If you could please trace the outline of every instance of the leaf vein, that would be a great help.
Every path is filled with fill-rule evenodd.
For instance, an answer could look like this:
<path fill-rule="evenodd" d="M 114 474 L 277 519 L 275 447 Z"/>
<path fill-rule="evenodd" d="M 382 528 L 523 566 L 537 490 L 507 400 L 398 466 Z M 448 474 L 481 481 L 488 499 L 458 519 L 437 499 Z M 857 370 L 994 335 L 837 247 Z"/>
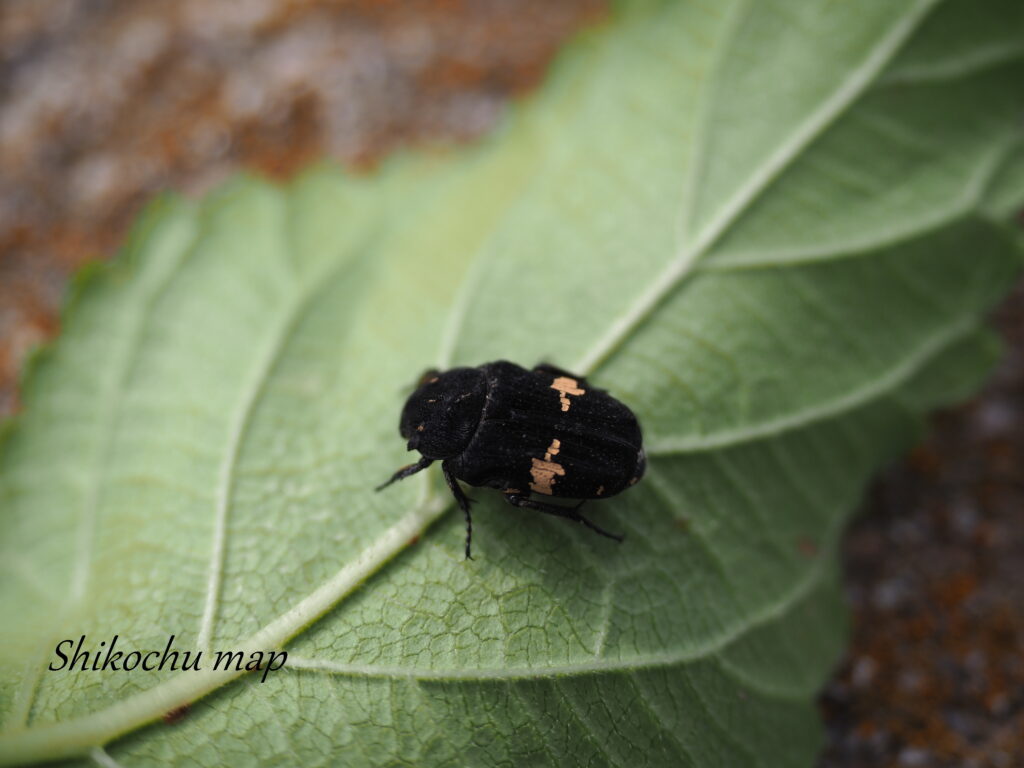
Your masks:
<path fill-rule="evenodd" d="M 869 53 L 867 57 L 817 109 L 756 169 L 689 245 L 685 246 L 621 317 L 616 319 L 608 330 L 574 367 L 584 376 L 589 375 L 615 352 L 674 290 L 689 276 L 698 260 L 709 250 L 739 217 L 823 131 L 857 99 L 910 36 L 938 0 L 918 0 Z"/>
<path fill-rule="evenodd" d="M 894 391 L 911 378 L 942 350 L 963 338 L 975 328 L 975 318 L 963 318 L 930 337 L 897 365 L 882 375 L 874 378 L 865 385 L 826 402 L 750 426 L 722 430 L 716 433 L 678 438 L 662 438 L 649 441 L 647 450 L 648 456 L 662 456 L 707 451 L 767 438 L 805 427 L 855 409 L 871 401 Z"/>

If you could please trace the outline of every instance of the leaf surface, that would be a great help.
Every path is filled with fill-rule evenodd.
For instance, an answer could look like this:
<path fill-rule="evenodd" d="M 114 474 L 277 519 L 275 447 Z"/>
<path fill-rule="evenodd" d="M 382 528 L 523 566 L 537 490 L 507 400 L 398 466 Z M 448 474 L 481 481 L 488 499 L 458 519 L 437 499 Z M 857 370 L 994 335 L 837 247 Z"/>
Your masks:
<path fill-rule="evenodd" d="M 1021 20 L 1015 2 L 875 2 L 802 8 L 777 2 L 623 4 L 609 25 L 586 34 L 561 57 L 548 84 L 484 145 L 453 157 L 398 157 L 370 179 L 319 169 L 283 189 L 243 178 L 198 205 L 171 198 L 153 204 L 119 259 L 82 277 L 56 344 L 38 357 L 25 385 L 25 412 L 0 445 L 2 653 L 0 758 L 12 763 L 80 756 L 129 765 L 240 765 L 252 759 L 310 765 L 809 765 L 821 743 L 813 697 L 839 654 L 845 629 L 837 581 L 836 542 L 871 473 L 910 444 L 927 409 L 969 393 L 992 360 L 993 344 L 979 323 L 1019 269 L 1019 249 L 1005 222 L 1024 200 L 1019 112 L 1024 100 L 1024 53 L 996 19 Z M 488 491 L 476 491 L 474 561 L 462 561 L 462 524 L 434 471 L 376 494 L 371 489 L 405 460 L 395 422 L 408 387 L 421 370 L 500 358 L 531 364 L 544 359 L 591 376 L 638 412 L 650 454 L 648 477 L 625 495 L 592 506 L 597 521 L 629 536 L 622 547 L 558 520 L 507 508 Z M 179 649 L 289 649 L 289 665 L 266 680 L 233 672 L 48 672 L 56 641 L 85 634 L 93 645 L 117 633 L 124 649 L 162 649 L 172 633 Z M 187 702 L 195 705 L 179 725 L 147 724 Z"/>

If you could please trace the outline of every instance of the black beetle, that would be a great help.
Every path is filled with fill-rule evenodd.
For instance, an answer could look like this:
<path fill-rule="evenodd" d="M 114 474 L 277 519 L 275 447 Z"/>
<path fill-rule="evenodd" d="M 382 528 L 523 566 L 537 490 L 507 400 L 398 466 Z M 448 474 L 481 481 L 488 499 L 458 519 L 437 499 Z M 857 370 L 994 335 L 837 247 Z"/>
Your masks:
<path fill-rule="evenodd" d="M 604 530 L 578 512 L 583 500 L 611 497 L 640 480 L 647 465 L 638 421 L 630 409 L 603 390 L 594 388 L 584 378 L 544 363 L 530 370 L 508 361 L 497 361 L 478 366 L 426 372 L 404 405 L 399 428 L 409 450 L 417 449 L 422 456 L 418 462 L 401 468 L 377 490 L 416 473 L 440 459 L 446 482 L 465 516 L 467 530 L 465 552 L 469 559 L 472 530 L 470 502 L 457 482 L 500 489 L 510 504 L 572 519 L 609 538 L 621 541 L 623 537 Z M 563 507 L 534 499 L 531 494 L 581 500 L 575 506 Z"/>

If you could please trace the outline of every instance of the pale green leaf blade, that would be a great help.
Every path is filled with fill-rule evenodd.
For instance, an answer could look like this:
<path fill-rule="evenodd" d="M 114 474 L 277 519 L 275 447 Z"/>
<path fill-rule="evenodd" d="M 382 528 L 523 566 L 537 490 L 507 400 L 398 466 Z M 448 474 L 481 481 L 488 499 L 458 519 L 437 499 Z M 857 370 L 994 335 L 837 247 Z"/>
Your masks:
<path fill-rule="evenodd" d="M 1021 59 L 987 52 L 1007 45 L 1000 25 L 962 22 L 973 10 L 965 2 L 893 4 L 881 1 L 800 9 L 781 3 L 628 3 L 609 27 L 586 34 L 560 61 L 550 82 L 494 139 L 456 159 L 397 160 L 369 179 L 318 170 L 285 189 L 239 181 L 198 206 L 167 200 L 145 219 L 122 259 L 84 283 L 58 344 L 37 362 L 26 386 L 27 411 L 0 447 L 4 617 L 0 666 L 0 757 L 12 763 L 88 754 L 129 765 L 283 763 L 317 764 L 809 765 L 821 741 L 812 697 L 837 657 L 844 629 L 834 548 L 869 475 L 910 443 L 924 410 L 967 393 L 993 357 L 981 320 L 1020 266 L 1016 241 L 1001 223 L 1019 192 Z M 579 367 L 638 411 L 651 453 L 649 476 L 626 495 L 592 506 L 594 519 L 629 536 L 621 547 L 560 520 L 514 510 L 478 490 L 473 562 L 462 561 L 462 522 L 431 472 L 375 495 L 371 489 L 405 459 L 394 427 L 406 388 L 427 365 L 475 364 L 498 357 Z M 46 672 L 56 640 L 86 634 L 93 645 L 117 632 L 125 649 L 161 649 L 172 632 L 181 650 L 289 648 L 290 664 L 264 682 L 237 672 Z M 181 724 L 141 726 L 190 701 L 194 707 Z"/>

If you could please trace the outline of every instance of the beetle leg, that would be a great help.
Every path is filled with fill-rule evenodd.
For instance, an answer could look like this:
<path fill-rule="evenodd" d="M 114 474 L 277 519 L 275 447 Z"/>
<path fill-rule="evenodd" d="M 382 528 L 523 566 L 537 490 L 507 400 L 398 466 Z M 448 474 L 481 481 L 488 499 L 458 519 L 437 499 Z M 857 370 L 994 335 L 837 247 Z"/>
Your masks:
<path fill-rule="evenodd" d="M 396 481 L 410 476 L 428 467 L 433 463 L 433 459 L 429 459 L 425 457 L 421 457 L 419 461 L 401 468 L 397 471 L 385 482 L 374 489 L 379 491 Z"/>
<path fill-rule="evenodd" d="M 582 524 L 599 534 L 617 541 L 621 543 L 625 538 L 621 535 L 612 533 L 603 529 L 578 512 L 579 507 L 582 506 L 582 502 L 573 507 L 565 507 L 536 501 L 524 494 L 505 492 L 505 499 L 514 506 L 524 508 L 534 509 L 545 513 L 570 519 Z"/>
<path fill-rule="evenodd" d="M 465 554 L 466 559 L 472 560 L 471 551 L 472 525 L 470 507 L 472 500 L 467 497 L 459 485 L 457 480 L 448 465 L 448 461 L 442 462 L 442 468 L 445 479 L 459 507 L 463 511 L 466 525 Z"/>

